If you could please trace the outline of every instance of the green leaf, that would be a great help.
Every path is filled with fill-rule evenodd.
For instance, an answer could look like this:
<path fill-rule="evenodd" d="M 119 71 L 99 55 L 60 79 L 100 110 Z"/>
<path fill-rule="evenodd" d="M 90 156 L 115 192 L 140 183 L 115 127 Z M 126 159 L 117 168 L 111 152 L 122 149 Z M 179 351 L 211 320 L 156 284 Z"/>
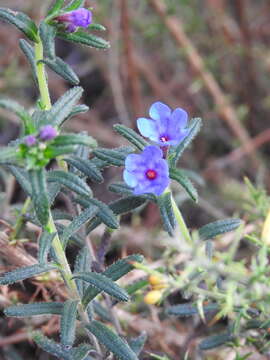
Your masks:
<path fill-rule="evenodd" d="M 146 198 L 139 196 L 129 196 L 124 198 L 115 201 L 109 204 L 110 209 L 112 210 L 115 215 L 118 215 L 126 213 L 131 211 L 135 209 L 144 204 L 147 200 Z M 89 233 L 94 229 L 101 224 L 101 222 L 100 218 L 96 218 L 91 221 L 91 222 L 87 228 L 87 233 Z"/>
<path fill-rule="evenodd" d="M 109 278 L 105 276 L 100 273 L 90 272 L 82 272 L 84 273 L 79 273 L 74 275 L 73 277 L 85 281 L 95 288 L 101 292 L 102 291 L 106 292 L 106 293 L 120 301 L 128 301 L 129 297 L 125 290 L 123 289 L 115 283 Z"/>
<path fill-rule="evenodd" d="M 47 24 L 43 21 L 40 25 L 39 30 L 40 37 L 42 41 L 44 52 L 44 57 L 49 59 L 47 60 L 52 60 L 56 58 L 55 49 L 55 41 L 56 31 L 55 27 L 51 26 Z"/>
<path fill-rule="evenodd" d="M 97 301 L 93 301 L 92 304 L 94 312 L 104 321 L 109 322 L 113 321 L 112 320 L 109 311 L 98 302 Z"/>
<path fill-rule="evenodd" d="M 103 26 L 103 25 L 95 23 L 91 23 L 88 27 L 88 29 L 92 30 L 105 31 L 106 31 L 106 27 Z"/>
<path fill-rule="evenodd" d="M 74 273 L 85 272 L 89 271 L 91 270 L 92 260 L 90 256 L 89 251 L 87 246 L 84 246 L 79 252 L 76 258 L 76 259 L 74 267 Z M 88 286 L 84 281 L 77 279 L 76 282 L 77 288 L 81 297 Z"/>
<path fill-rule="evenodd" d="M 37 70 L 36 64 L 35 53 L 34 48 L 25 40 L 24 39 L 20 39 L 19 41 L 19 45 L 22 51 L 29 62 L 30 66 L 31 66 L 32 74 L 36 84 L 38 84 L 38 81 L 36 76 Z"/>
<path fill-rule="evenodd" d="M 79 114 L 87 112 L 89 109 L 89 107 L 83 104 L 75 106 L 74 106 L 67 119 L 64 120 L 66 121 L 68 119 L 73 117 Z"/>
<path fill-rule="evenodd" d="M 134 149 L 131 147 L 122 147 L 121 152 L 117 149 L 112 149 L 114 150 L 102 148 L 98 148 L 93 151 L 94 155 L 98 158 L 112 165 L 117 166 L 123 166 L 127 155 L 134 152 Z M 125 151 L 122 150 L 125 149 Z"/>
<path fill-rule="evenodd" d="M 49 353 L 53 355 L 62 360 L 73 360 L 73 358 L 70 349 L 66 350 L 59 344 L 45 336 L 42 333 L 38 332 L 33 332 L 32 335 L 33 340 L 34 340 L 39 347 L 41 347 L 44 351 Z"/>
<path fill-rule="evenodd" d="M 199 229 L 199 236 L 201 240 L 207 240 L 212 239 L 221 234 L 226 233 L 232 231 L 236 229 L 240 226 L 242 222 L 241 220 L 236 218 L 236 219 L 230 218 L 232 219 L 219 220 L 205 225 Z"/>
<path fill-rule="evenodd" d="M 0 148 L 0 164 L 7 165 L 16 165 L 18 162 L 18 153 L 16 148 L 14 147 L 8 147 L 10 146 L 6 147 Z"/>
<path fill-rule="evenodd" d="M 7 167 L 11 173 L 15 178 L 22 188 L 27 195 L 31 197 L 32 193 L 32 190 L 31 185 L 29 179 L 28 173 L 23 169 L 15 166 L 7 166 Z"/>
<path fill-rule="evenodd" d="M 83 360 L 87 358 L 87 360 L 92 360 L 92 358 L 86 356 L 88 355 L 88 354 L 92 348 L 87 344 L 81 344 L 81 345 L 75 348 L 71 349 L 71 352 L 72 360 Z"/>
<path fill-rule="evenodd" d="M 226 332 L 216 335 L 210 336 L 203 340 L 199 345 L 200 350 L 208 350 L 213 349 L 220 346 L 225 344 L 234 340 L 234 336 L 231 334 L 227 332 Z"/>
<path fill-rule="evenodd" d="M 84 45 L 99 49 L 108 49 L 110 46 L 109 42 L 108 42 L 102 38 L 99 37 L 82 31 L 77 31 L 74 33 L 59 32 L 58 31 L 57 36 L 63 39 L 74 43 L 78 43 Z"/>
<path fill-rule="evenodd" d="M 117 124 L 115 125 L 114 126 L 114 130 L 117 132 L 140 150 L 142 150 L 147 146 L 150 144 L 139 135 L 133 130 L 121 124 Z"/>
<path fill-rule="evenodd" d="M 129 343 L 130 348 L 132 349 L 137 356 L 139 356 L 144 347 L 145 343 L 147 339 L 147 334 L 144 330 L 139 336 L 130 340 Z"/>
<path fill-rule="evenodd" d="M 24 13 L 5 8 L 0 8 L 0 19 L 7 21 L 9 23 L 14 25 L 21 31 L 31 40 L 35 42 L 38 42 L 38 30 L 34 22 L 25 14 Z"/>
<path fill-rule="evenodd" d="M 193 305 L 194 304 L 180 304 L 178 305 L 173 305 L 166 309 L 166 314 L 181 317 L 191 316 L 199 314 L 199 312 L 198 307 Z M 203 307 L 203 311 L 206 315 L 206 313 L 217 312 L 220 308 L 219 304 L 213 303 L 209 303 L 211 304 L 204 305 Z"/>
<path fill-rule="evenodd" d="M 131 262 L 137 262 L 141 263 L 143 260 L 143 256 L 138 254 L 134 254 L 118 261 L 108 267 L 102 274 L 108 278 L 114 281 L 118 280 L 129 272 L 134 269 L 134 267 Z M 100 292 L 99 290 L 95 289 L 91 286 L 89 286 L 85 292 L 82 300 L 82 304 L 83 304 L 85 308 L 93 298 L 94 299 Z"/>
<path fill-rule="evenodd" d="M 4 312 L 6 316 L 13 317 L 26 317 L 44 315 L 61 315 L 62 313 L 63 307 L 63 303 L 59 302 L 37 302 L 39 303 L 34 303 L 21 305 L 11 306 L 5 309 Z"/>
<path fill-rule="evenodd" d="M 119 182 L 119 183 L 110 184 L 108 187 L 108 191 L 109 190 L 112 192 L 123 195 L 132 195 L 134 191 L 134 189 L 130 187 L 123 182 Z"/>
<path fill-rule="evenodd" d="M 73 88 L 69 90 L 63 95 L 60 98 L 52 107 L 51 110 L 50 110 L 45 113 L 46 115 L 46 119 L 45 117 L 46 124 L 50 124 L 53 126 L 61 126 L 64 121 L 68 118 L 73 109 L 74 105 L 78 102 L 82 95 L 83 91 L 84 90 L 80 87 L 73 87 Z M 44 122 L 43 124 L 40 125 L 44 125 Z"/>
<path fill-rule="evenodd" d="M 76 217 L 73 220 L 64 230 L 61 236 L 61 240 L 63 244 L 64 249 L 65 248 L 68 241 L 71 236 L 78 231 L 81 227 L 82 226 L 96 215 L 98 211 L 98 207 L 92 206 L 83 211 Z"/>
<path fill-rule="evenodd" d="M 95 139 L 88 135 L 76 134 L 64 134 L 56 137 L 53 142 L 53 145 L 59 146 L 68 145 L 80 145 L 89 146 L 87 147 L 93 148 L 97 146 L 97 143 Z"/>
<path fill-rule="evenodd" d="M 173 210 L 171 197 L 171 193 L 167 192 L 158 197 L 158 204 L 160 211 L 161 216 L 163 223 L 164 230 L 166 231 L 172 236 L 175 228 L 176 222 Z"/>
<path fill-rule="evenodd" d="M 170 178 L 177 181 L 185 190 L 191 199 L 196 202 L 198 201 L 198 196 L 197 191 L 187 176 L 180 170 L 176 168 L 170 168 L 169 173 L 170 171 Z"/>
<path fill-rule="evenodd" d="M 31 170 L 29 173 L 29 178 L 31 183 L 32 191 L 32 200 L 34 207 L 36 215 L 39 221 L 44 227 L 47 225 L 49 218 L 49 206 L 48 191 L 46 181 L 46 169 L 39 169 L 37 170 Z"/>
<path fill-rule="evenodd" d="M 101 343 L 110 351 L 117 357 L 122 360 L 138 360 L 136 355 L 131 349 L 127 343 L 106 326 L 100 322 L 94 320 L 89 324 L 84 325 L 98 340 Z"/>
<path fill-rule="evenodd" d="M 169 152 L 170 166 L 175 167 L 178 160 L 181 156 L 184 150 L 188 147 L 200 130 L 202 124 L 202 120 L 199 118 L 194 118 L 190 123 L 189 127 L 190 131 L 188 135 L 180 143 L 177 147 L 171 147 L 170 151 Z"/>
<path fill-rule="evenodd" d="M 109 206 L 102 202 L 96 199 L 92 198 L 88 198 L 87 201 L 92 204 L 98 207 L 99 209 L 98 214 L 97 212 L 97 217 L 99 217 L 102 222 L 107 226 L 112 229 L 117 229 L 119 226 L 119 222 L 116 216 Z"/>
<path fill-rule="evenodd" d="M 52 144 L 51 144 L 45 149 L 44 154 L 47 159 L 54 159 L 59 156 L 63 155 L 67 155 L 74 152 L 76 150 L 76 146 L 74 145 L 68 145 L 58 146 L 60 145 L 55 146 Z"/>
<path fill-rule="evenodd" d="M 91 197 L 92 195 L 92 191 L 84 181 L 75 175 L 61 170 L 54 170 L 56 171 L 52 171 L 48 172 L 48 177 L 47 175 L 48 182 L 56 182 L 68 188 L 74 192 L 82 196 Z"/>
<path fill-rule="evenodd" d="M 80 81 L 77 75 L 71 67 L 59 57 L 57 57 L 53 59 L 46 58 L 40 61 L 41 62 L 45 64 L 53 71 L 61 77 L 72 85 L 77 85 L 81 82 Z"/>
<path fill-rule="evenodd" d="M 50 16 L 58 14 L 64 4 L 65 0 L 55 0 L 54 4 L 53 5 L 48 12 L 48 16 Z"/>
<path fill-rule="evenodd" d="M 103 182 L 103 178 L 101 172 L 91 160 L 81 158 L 77 156 L 72 156 L 72 157 L 64 159 L 67 163 L 77 169 L 84 175 L 88 177 L 93 181 L 100 183 Z"/>
<path fill-rule="evenodd" d="M 35 264 L 35 265 L 24 267 L 22 267 L 6 273 L 0 277 L 0 285 L 6 285 L 14 283 L 18 281 L 21 281 L 49 271 L 57 268 L 54 265 L 50 264 L 43 265 Z"/>
<path fill-rule="evenodd" d="M 63 11 L 67 12 L 72 11 L 84 6 L 85 0 L 74 0 L 70 2 L 67 6 L 63 8 Z"/>
<path fill-rule="evenodd" d="M 79 302 L 78 300 L 67 300 L 64 304 L 61 319 L 60 334 L 61 340 L 61 344 L 65 347 L 72 347 L 75 339 L 76 324 L 77 310 L 77 309 Z"/>
<path fill-rule="evenodd" d="M 39 245 L 38 254 L 38 260 L 40 265 L 46 264 L 48 261 L 48 253 L 49 253 L 52 242 L 55 236 L 55 233 L 49 233 L 45 231 L 43 231 L 38 241 Z"/>
<path fill-rule="evenodd" d="M 12 111 L 14 113 L 22 120 L 25 130 L 26 134 L 30 133 L 34 131 L 34 128 L 32 124 L 32 120 L 30 114 L 25 110 L 23 106 L 20 105 L 16 102 L 12 100 L 3 98 L 0 98 L 0 108 L 1 108 Z"/>

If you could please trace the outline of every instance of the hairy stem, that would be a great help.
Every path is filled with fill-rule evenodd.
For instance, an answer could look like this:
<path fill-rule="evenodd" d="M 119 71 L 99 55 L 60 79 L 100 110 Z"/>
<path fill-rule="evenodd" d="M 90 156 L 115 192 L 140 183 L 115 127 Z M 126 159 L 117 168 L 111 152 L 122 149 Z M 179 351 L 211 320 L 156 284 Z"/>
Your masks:
<path fill-rule="evenodd" d="M 177 205 L 174 199 L 173 195 L 171 195 L 173 211 L 177 222 L 179 226 L 181 233 L 183 237 L 187 243 L 192 244 L 192 240 L 190 234 L 183 217 L 180 210 Z"/>
<path fill-rule="evenodd" d="M 10 240 L 13 240 L 17 238 L 18 234 L 19 234 L 24 222 L 24 216 L 27 212 L 31 203 L 31 201 L 30 197 L 27 197 L 20 212 L 20 214 L 17 219 L 12 232 L 10 236 Z"/>

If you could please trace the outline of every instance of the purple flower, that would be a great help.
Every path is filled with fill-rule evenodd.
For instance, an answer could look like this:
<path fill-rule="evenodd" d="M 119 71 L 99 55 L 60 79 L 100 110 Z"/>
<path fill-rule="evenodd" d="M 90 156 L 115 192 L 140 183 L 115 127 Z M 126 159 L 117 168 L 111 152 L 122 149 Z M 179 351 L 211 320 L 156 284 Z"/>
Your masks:
<path fill-rule="evenodd" d="M 187 125 L 188 115 L 186 111 L 180 108 L 176 108 L 173 112 L 167 105 L 161 102 L 156 102 L 150 107 L 149 114 L 152 119 L 144 118 L 139 118 L 137 121 L 137 125 L 139 130 L 142 135 L 157 143 L 162 146 L 177 145 L 188 135 L 189 131 L 186 127 Z"/>
<path fill-rule="evenodd" d="M 161 195 L 169 184 L 169 173 L 168 166 L 167 162 L 162 158 L 163 154 L 160 148 L 153 146 L 147 146 L 141 154 L 131 154 L 126 157 L 125 164 L 125 169 L 123 175 L 125 181 L 130 187 L 134 188 L 134 194 L 137 195 L 148 193 L 153 193 L 158 196 Z"/>
<path fill-rule="evenodd" d="M 54 127 L 50 125 L 45 125 L 47 126 L 42 127 L 39 133 L 39 138 L 43 141 L 48 141 L 54 139 L 57 135 L 57 131 Z"/>
<path fill-rule="evenodd" d="M 69 12 L 63 14 L 56 17 L 55 20 L 66 24 L 66 28 L 68 32 L 72 32 L 76 31 L 78 27 L 82 27 L 85 28 L 89 26 L 91 24 L 92 20 L 92 12 L 84 8 L 79 8 L 79 9 Z"/>
<path fill-rule="evenodd" d="M 24 139 L 24 143 L 29 147 L 30 147 L 36 144 L 37 140 L 35 136 L 33 135 L 29 135 Z"/>

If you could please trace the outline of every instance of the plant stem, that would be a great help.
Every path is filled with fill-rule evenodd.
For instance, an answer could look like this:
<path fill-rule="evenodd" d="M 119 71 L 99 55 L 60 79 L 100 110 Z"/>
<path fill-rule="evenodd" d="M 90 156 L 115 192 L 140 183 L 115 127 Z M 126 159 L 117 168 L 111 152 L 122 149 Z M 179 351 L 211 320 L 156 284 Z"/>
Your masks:
<path fill-rule="evenodd" d="M 17 219 L 13 230 L 10 236 L 10 240 L 15 240 L 20 231 L 24 222 L 24 216 L 27 212 L 31 203 L 31 200 L 28 196 L 24 203 L 22 208 L 20 214 Z"/>
<path fill-rule="evenodd" d="M 172 194 L 171 195 L 172 205 L 176 220 L 179 226 L 181 233 L 183 237 L 186 241 L 187 243 L 192 244 L 192 240 L 190 234 L 183 217 L 176 203 Z"/>
<path fill-rule="evenodd" d="M 51 107 L 51 103 L 49 91 L 48 86 L 44 64 L 39 61 L 43 60 L 43 46 L 40 37 L 39 38 L 39 42 L 35 44 L 35 57 L 37 70 L 37 74 L 38 83 L 40 94 L 40 98 L 43 110 L 49 110 Z"/>

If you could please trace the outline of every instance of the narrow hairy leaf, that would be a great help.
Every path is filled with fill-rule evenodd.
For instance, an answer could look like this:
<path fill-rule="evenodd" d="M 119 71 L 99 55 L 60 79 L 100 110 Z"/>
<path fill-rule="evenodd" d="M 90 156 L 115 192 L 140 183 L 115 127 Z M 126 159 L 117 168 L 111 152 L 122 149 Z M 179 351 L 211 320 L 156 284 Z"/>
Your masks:
<path fill-rule="evenodd" d="M 91 203 L 99 208 L 97 215 L 103 223 L 107 226 L 112 229 L 117 229 L 119 226 L 119 222 L 116 216 L 109 206 L 102 202 L 96 199 L 92 198 L 88 198 L 89 203 Z"/>
<path fill-rule="evenodd" d="M 56 268 L 55 265 L 50 264 L 42 265 L 37 264 L 29 266 L 25 267 L 22 267 L 6 273 L 4 275 L 0 276 L 0 285 L 6 285 L 10 284 L 30 278 L 40 274 L 43 273 L 47 272 Z"/>
<path fill-rule="evenodd" d="M 83 211 L 76 217 L 73 220 L 68 226 L 66 226 L 61 236 L 61 240 L 63 244 L 64 249 L 65 248 L 68 241 L 71 236 L 78 231 L 81 227 L 82 226 L 96 215 L 99 209 L 95 206 L 91 206 Z"/>
<path fill-rule="evenodd" d="M 98 340 L 101 343 L 118 358 L 122 360 L 138 360 L 137 356 L 131 349 L 127 343 L 106 326 L 100 322 L 94 320 L 89 324 L 84 325 Z"/>
<path fill-rule="evenodd" d="M 19 40 L 19 45 L 21 49 L 28 61 L 31 67 L 32 73 L 34 79 L 36 84 L 38 84 L 38 81 L 36 76 L 37 70 L 35 57 L 35 53 L 34 49 L 26 40 L 22 39 Z"/>
<path fill-rule="evenodd" d="M 158 205 L 160 210 L 160 214 L 162 219 L 164 230 L 168 232 L 171 236 L 173 235 L 173 231 L 175 227 L 176 223 L 174 214 L 172 206 L 171 196 L 171 192 L 167 192 L 158 197 Z"/>
<path fill-rule="evenodd" d="M 112 320 L 109 311 L 104 307 L 99 303 L 101 302 L 93 301 L 92 304 L 94 312 L 104 321 L 109 322 L 113 321 Z"/>
<path fill-rule="evenodd" d="M 46 58 L 41 61 L 42 62 L 46 64 L 49 68 L 61 77 L 72 85 L 78 85 L 80 81 L 77 75 L 71 67 L 70 65 L 69 65 L 59 57 L 55 57 L 54 59 Z"/>
<path fill-rule="evenodd" d="M 52 107 L 50 111 L 47 112 L 47 123 L 48 123 L 54 126 L 61 126 L 61 125 L 65 119 L 69 116 L 75 104 L 78 102 L 82 95 L 83 91 L 84 90 L 80 87 L 73 87 L 73 88 L 69 90 L 63 95 L 60 98 Z"/>
<path fill-rule="evenodd" d="M 76 258 L 74 269 L 74 273 L 86 272 L 91 270 L 92 260 L 90 256 L 89 251 L 87 246 L 84 246 L 79 252 Z M 76 282 L 77 288 L 82 298 L 84 292 L 88 286 L 86 282 L 82 281 L 83 280 L 76 279 Z"/>
<path fill-rule="evenodd" d="M 47 186 L 46 181 L 46 169 L 38 169 L 36 170 L 31 170 L 29 173 L 29 178 L 31 183 L 32 191 L 32 200 L 37 218 L 41 224 L 45 227 L 47 225 L 49 218 L 49 203 Z"/>
<path fill-rule="evenodd" d="M 133 130 L 121 124 L 115 124 L 114 127 L 115 131 L 125 138 L 131 143 L 135 146 L 140 150 L 142 150 L 147 146 L 150 144 L 139 135 Z"/>
<path fill-rule="evenodd" d="M 105 276 L 100 273 L 90 272 L 85 272 L 83 273 L 79 273 L 74 275 L 74 278 L 80 279 L 87 282 L 88 283 L 100 291 L 103 291 L 120 301 L 128 301 L 129 297 L 125 290 L 123 289 L 115 283 L 109 278 Z"/>
<path fill-rule="evenodd" d="M 192 304 L 178 304 L 180 305 L 175 305 L 171 306 L 166 309 L 166 314 L 180 317 L 191 316 L 199 314 L 199 312 L 198 307 Z M 206 313 L 217 312 L 220 308 L 219 304 L 213 303 L 209 303 L 211 304 L 204 305 L 203 308 L 203 312 Z"/>
<path fill-rule="evenodd" d="M 71 349 L 70 353 L 71 351 L 72 360 L 83 360 L 87 358 L 87 360 L 92 360 L 92 358 L 86 356 L 89 354 L 89 353 L 92 348 L 92 347 L 87 344 L 81 344 L 81 345 L 75 348 Z"/>
<path fill-rule="evenodd" d="M 225 233 L 232 231 L 238 228 L 241 224 L 241 220 L 236 218 L 235 219 L 231 219 L 219 220 L 205 225 L 199 229 L 199 236 L 201 240 L 206 240 L 214 238 L 219 235 Z"/>
<path fill-rule="evenodd" d="M 131 147 L 122 147 L 121 151 L 118 150 L 120 149 L 112 149 L 98 148 L 93 151 L 94 155 L 98 158 L 106 162 L 111 165 L 118 166 L 123 166 L 125 162 L 126 156 L 131 153 L 135 150 Z M 122 150 L 126 149 L 125 150 L 125 151 Z"/>
<path fill-rule="evenodd" d="M 88 29 L 92 30 L 105 31 L 106 31 L 106 27 L 103 26 L 103 25 L 95 23 L 91 23 L 88 27 Z"/>
<path fill-rule="evenodd" d="M 46 352 L 62 360 L 73 360 L 73 358 L 70 349 L 66 350 L 63 346 L 50 339 L 39 332 L 33 332 L 32 335 L 33 340 L 37 343 L 36 344 Z"/>
<path fill-rule="evenodd" d="M 84 196 L 88 197 L 92 196 L 92 192 L 91 190 L 85 182 L 74 174 L 65 172 L 66 171 L 58 170 L 54 170 L 56 171 L 52 171 L 48 172 L 48 174 L 47 178 L 48 182 L 55 182 L 60 184 L 68 188 L 78 194 L 82 196 Z"/>
<path fill-rule="evenodd" d="M 225 332 L 217 335 L 210 336 L 203 340 L 199 345 L 200 350 L 208 350 L 213 349 L 220 346 L 225 344 L 234 340 L 234 336 L 232 334 Z"/>
<path fill-rule="evenodd" d="M 134 352 L 137 356 L 139 356 L 144 347 L 145 343 L 147 339 L 147 333 L 143 331 L 139 336 L 130 340 L 129 341 L 129 345 L 130 347 Z"/>
<path fill-rule="evenodd" d="M 38 42 L 38 30 L 35 24 L 26 14 L 6 8 L 0 8 L 0 19 L 1 19 L 9 23 L 14 25 L 21 31 L 31 40 L 35 42 Z"/>
<path fill-rule="evenodd" d="M 29 179 L 28 173 L 23 169 L 15 166 L 7 166 L 7 167 L 12 174 L 16 179 L 22 188 L 28 196 L 31 196 L 32 192 L 31 185 Z"/>
<path fill-rule="evenodd" d="M 39 242 L 38 256 L 38 260 L 40 265 L 46 264 L 48 261 L 48 256 L 52 242 L 55 236 L 55 233 L 49 233 L 45 231 L 43 231 L 39 239 L 38 244 Z"/>
<path fill-rule="evenodd" d="M 74 145 L 62 145 L 64 146 L 57 145 L 55 146 L 52 144 L 45 149 L 44 153 L 47 159 L 54 159 L 59 156 L 63 155 L 67 155 L 74 152 L 76 148 L 76 146 Z"/>
<path fill-rule="evenodd" d="M 110 46 L 109 42 L 108 42 L 102 38 L 82 31 L 77 31 L 73 33 L 59 32 L 58 31 L 57 36 L 65 40 L 76 43 L 99 49 L 108 49 Z"/>
<path fill-rule="evenodd" d="M 112 210 L 115 215 L 118 215 L 126 213 L 135 209 L 144 204 L 147 200 L 146 198 L 138 196 L 129 196 L 115 201 L 109 204 L 110 209 Z M 92 220 L 87 228 L 87 233 L 89 233 L 94 229 L 101 224 L 101 222 L 100 218 L 96 218 Z"/>
<path fill-rule="evenodd" d="M 170 168 L 170 178 L 177 181 L 185 190 L 191 199 L 196 202 L 198 201 L 198 196 L 197 191 L 189 179 L 180 169 L 174 168 Z"/>
<path fill-rule="evenodd" d="M 75 338 L 76 325 L 77 309 L 79 301 L 77 300 L 67 300 L 64 304 L 61 319 L 60 333 L 61 339 L 61 345 L 70 347 L 73 345 Z"/>
<path fill-rule="evenodd" d="M 97 146 L 97 143 L 95 139 L 88 135 L 82 134 L 64 134 L 56 137 L 53 143 L 53 145 L 57 146 L 70 145 L 82 145 L 87 146 L 93 148 Z"/>
<path fill-rule="evenodd" d="M 85 2 L 85 0 L 74 0 L 70 2 L 67 6 L 62 9 L 67 12 L 70 11 L 78 9 L 78 8 L 83 7 L 83 6 Z"/>
<path fill-rule="evenodd" d="M 91 160 L 80 158 L 77 156 L 73 156 L 64 160 L 70 165 L 77 169 L 84 175 L 88 177 L 92 180 L 96 182 L 100 183 L 104 180 L 100 171 L 97 167 Z"/>
<path fill-rule="evenodd" d="M 31 124 L 31 117 L 29 113 L 25 110 L 23 106 L 12 100 L 3 98 L 0 98 L 0 108 L 1 108 L 12 111 L 14 113 L 21 119 L 23 124 L 26 131 L 27 132 L 31 131 L 30 132 L 34 130 L 32 125 Z"/>
<path fill-rule="evenodd" d="M 65 120 L 66 122 L 66 120 L 75 116 L 79 114 L 87 112 L 89 109 L 89 107 L 83 104 L 82 105 L 78 105 L 74 106 L 72 110 L 68 116 Z"/>
<path fill-rule="evenodd" d="M 21 305 L 11 306 L 5 309 L 4 312 L 6 316 L 13 317 L 26 317 L 30 316 L 49 315 L 61 315 L 62 313 L 63 307 L 63 303 L 59 302 L 41 302 L 37 303 L 34 303 Z"/>
<path fill-rule="evenodd" d="M 54 3 L 50 9 L 49 8 L 48 15 L 52 15 L 54 14 L 56 15 L 61 9 L 64 4 L 65 0 L 55 0 Z"/>
<path fill-rule="evenodd" d="M 0 148 L 0 164 L 7 165 L 16 165 L 18 161 L 17 160 L 17 149 L 14 147 L 3 147 L 5 148 Z"/>
<path fill-rule="evenodd" d="M 195 137 L 199 132 L 202 124 L 202 120 L 199 118 L 194 118 L 190 123 L 189 127 L 188 127 L 190 130 L 188 136 L 185 137 L 176 148 L 172 147 L 169 152 L 169 154 L 170 162 L 171 166 L 175 167 L 178 160 L 181 156 L 185 149 L 188 147 Z"/>
<path fill-rule="evenodd" d="M 55 59 L 56 56 L 55 51 L 55 40 L 56 30 L 54 26 L 49 25 L 43 21 L 40 25 L 39 30 L 40 38 L 41 38 L 44 51 L 44 57 L 50 59 Z"/>
<path fill-rule="evenodd" d="M 108 191 L 109 190 L 112 192 L 123 195 L 132 195 L 134 191 L 134 189 L 130 187 L 123 182 L 119 182 L 119 183 L 110 184 L 108 187 Z"/>
<path fill-rule="evenodd" d="M 143 256 L 138 254 L 134 254 L 118 261 L 108 267 L 102 274 L 110 279 L 114 281 L 118 280 L 129 272 L 134 269 L 132 262 L 140 262 L 140 264 L 143 260 Z M 85 292 L 82 301 L 83 305 L 86 307 L 92 299 L 94 299 L 100 292 L 99 290 L 94 288 L 90 285 Z"/>

